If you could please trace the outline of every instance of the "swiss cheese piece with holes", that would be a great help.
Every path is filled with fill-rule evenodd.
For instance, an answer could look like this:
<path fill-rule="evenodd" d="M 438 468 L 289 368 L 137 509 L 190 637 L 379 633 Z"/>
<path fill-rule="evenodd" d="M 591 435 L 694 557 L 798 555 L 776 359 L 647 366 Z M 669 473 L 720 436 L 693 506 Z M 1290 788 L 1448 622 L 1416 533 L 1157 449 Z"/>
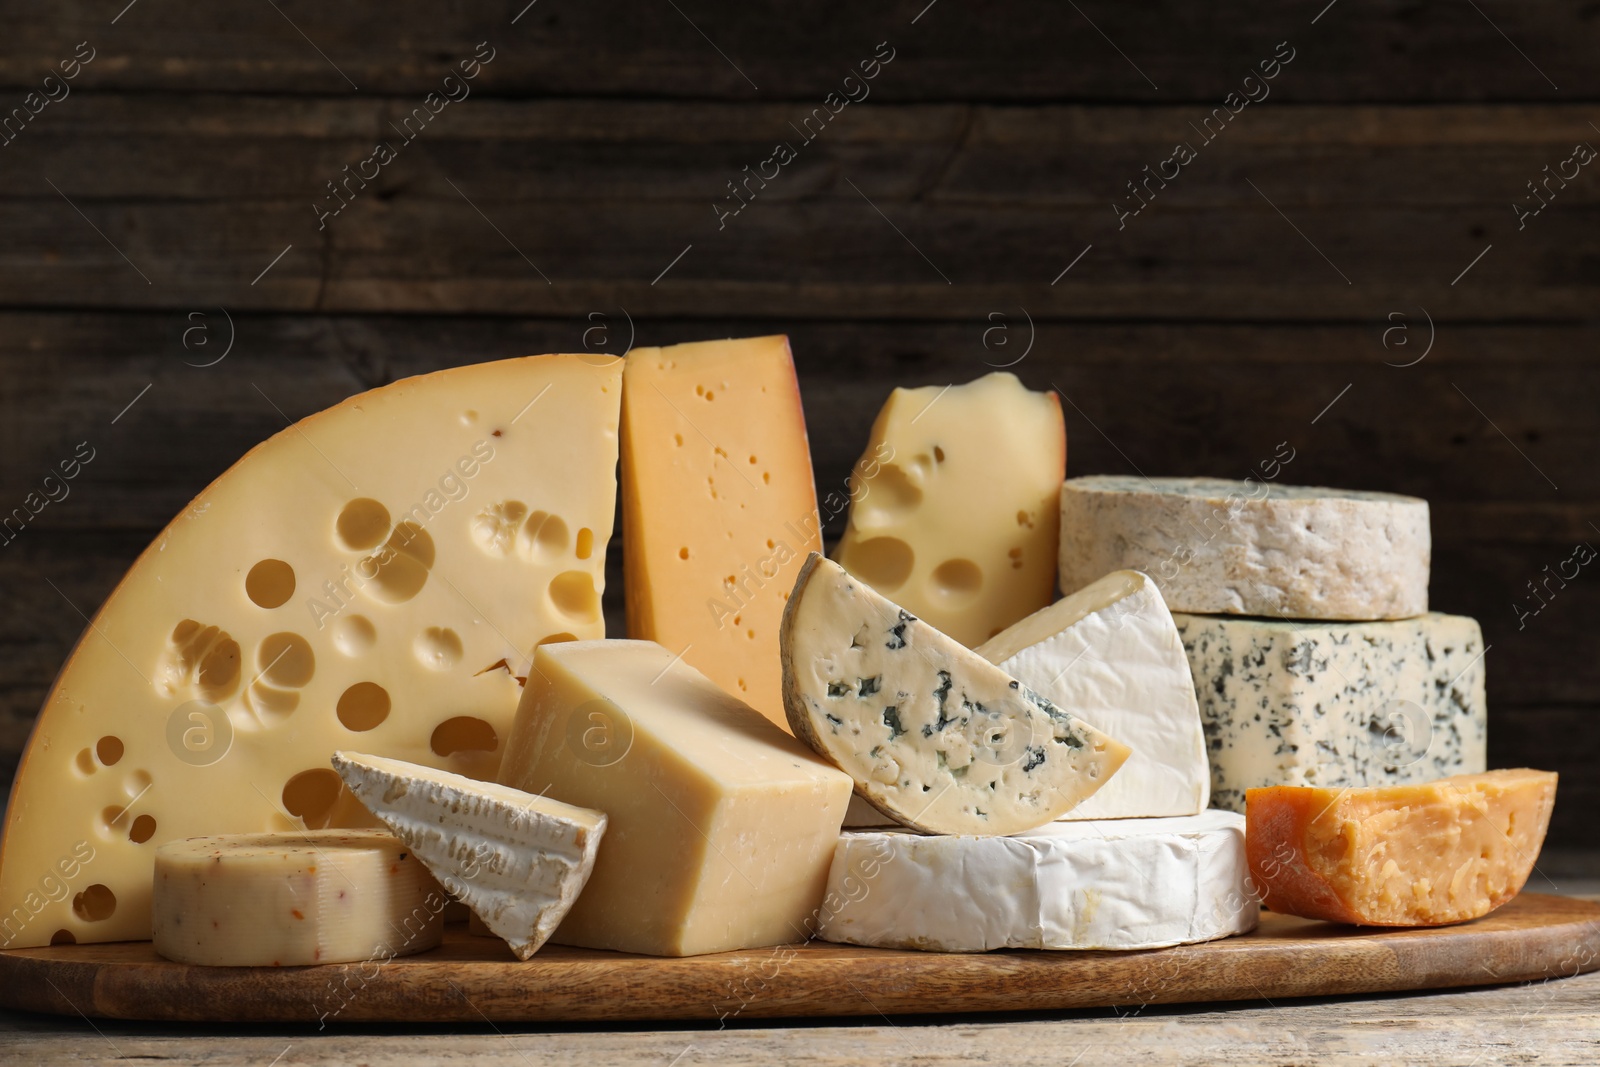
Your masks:
<path fill-rule="evenodd" d="M 684 956 L 804 941 L 810 936 L 851 789 L 849 777 L 819 760 L 799 742 L 657 643 L 638 641 L 587 641 L 542 646 L 537 652 L 500 773 L 504 784 L 605 813 L 609 823 L 589 882 L 552 938 L 556 943 L 665 956 Z"/>
<path fill-rule="evenodd" d="M 1085 819 L 1197 815 L 1208 806 L 1211 779 L 1200 715 L 1188 660 L 1172 617 L 1153 581 L 1137 571 L 1117 571 L 1015 624 L 974 650 L 1054 704 L 1131 746 L 1132 754 L 1110 781 L 1063 817 Z"/>
<path fill-rule="evenodd" d="M 1130 749 L 1020 683 L 976 653 L 895 605 L 833 562 L 814 554 L 805 562 L 784 616 L 781 642 L 786 708 L 793 733 L 851 776 L 860 795 L 899 823 L 931 833 L 1001 835 L 1019 833 L 1060 817 L 1102 787 L 1128 758 Z"/>
<path fill-rule="evenodd" d="M 1213 806 L 1243 813 L 1247 789 L 1272 785 L 1361 787 L 1429 781 L 1450 775 L 1484 771 L 1487 757 L 1486 651 L 1478 622 L 1468 617 L 1434 613 L 1406 620 L 1349 623 L 1175 614 L 1173 618 L 1188 656 L 1209 751 Z"/>
<path fill-rule="evenodd" d="M 874 422 L 867 449 L 851 474 L 849 520 L 835 556 L 847 571 L 956 640 L 973 647 L 1050 602 L 1055 589 L 1060 489 L 1066 462 L 1066 435 L 1057 396 L 1030 391 L 1012 374 L 996 372 L 964 385 L 895 388 Z"/>
<path fill-rule="evenodd" d="M 540 641 L 603 636 L 600 594 L 615 505 L 621 359 L 555 354 L 462 367 L 396 382 L 304 419 L 253 449 L 197 497 L 142 554 L 87 628 L 45 701 L 12 791 L 0 865 L 0 942 L 18 948 L 70 937 L 82 942 L 149 938 L 153 853 L 162 842 L 189 836 L 373 823 L 327 764 L 334 750 L 351 747 L 493 779 L 532 651 Z M 38 890 L 80 840 L 94 850 L 62 898 Z M 100 907 L 73 907 L 74 895 L 92 889 Z M 272 402 L 293 408 L 304 402 L 283 395 Z"/>
<path fill-rule="evenodd" d="M 1011 837 L 925 836 L 898 830 L 842 833 L 831 872 L 818 935 L 825 940 L 878 947 L 948 952 L 978 952 L 1002 949 L 1147 949 L 1210 940 L 1247 932 L 1256 926 L 1260 911 L 1247 879 L 1243 816 L 1228 812 L 1206 811 L 1187 817 L 1057 822 Z"/>
<path fill-rule="evenodd" d="M 818 509 L 803 411 L 787 337 L 772 336 L 633 350 L 626 359 L 621 464 L 628 629 L 631 637 L 657 641 L 780 726 L 784 725 L 776 638 L 785 600 L 805 555 L 822 549 Z"/>
<path fill-rule="evenodd" d="M 1426 500 L 1388 493 L 1209 478 L 1093 476 L 1068 480 L 1061 489 L 1060 579 L 1063 590 L 1074 590 L 1114 569 L 1137 569 L 1154 577 L 1172 611 L 1304 619 L 1351 620 L 1399 619 L 1426 613 L 1431 553 L 1430 512 Z"/>
<path fill-rule="evenodd" d="M 335 753 L 331 761 L 352 793 L 419 858 L 453 896 L 468 905 L 490 930 L 505 939 L 519 959 L 528 959 L 542 946 L 572 905 L 590 875 L 607 821 L 605 814 L 518 790 L 396 760 L 351 753 Z"/>
<path fill-rule="evenodd" d="M 1247 849 L 1252 876 L 1264 894 L 1263 903 L 1272 910 L 1309 918 L 1366 925 L 1429 926 L 1465 921 L 1488 914 L 1518 894 L 1532 871 L 1547 830 L 1557 787 L 1557 774 L 1523 768 L 1457 776 L 1420 784 L 1340 789 L 1284 786 L 1252 789 L 1247 794 Z"/>
<path fill-rule="evenodd" d="M 217 835 L 167 842 L 154 851 L 153 946 L 163 956 L 182 963 L 217 966 L 290 966 L 384 960 L 433 948 L 441 941 L 446 896 L 408 847 L 388 834 L 377 830 L 319 831 Z"/>

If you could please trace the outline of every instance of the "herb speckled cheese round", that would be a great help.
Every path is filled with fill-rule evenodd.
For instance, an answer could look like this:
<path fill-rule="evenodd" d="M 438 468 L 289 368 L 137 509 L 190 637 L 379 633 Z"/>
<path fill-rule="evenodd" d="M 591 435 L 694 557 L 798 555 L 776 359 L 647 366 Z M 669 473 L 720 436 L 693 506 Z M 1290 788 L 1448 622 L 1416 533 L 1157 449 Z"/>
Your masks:
<path fill-rule="evenodd" d="M 408 847 L 386 832 L 369 830 L 312 830 L 198 837 L 169 842 L 156 849 L 152 910 L 154 947 L 162 956 L 182 963 L 223 966 L 285 966 L 387 959 L 430 949 L 440 943 L 446 895 Z"/>
<path fill-rule="evenodd" d="M 1061 497 L 1060 584 L 1069 593 L 1116 569 L 1136 569 L 1154 577 L 1171 611 L 1306 619 L 1367 620 L 1408 618 L 1426 613 L 1431 547 L 1428 503 L 1421 499 L 1393 494 L 1220 479 L 1093 476 L 1066 480 Z"/>
<path fill-rule="evenodd" d="M 897 831 L 844 832 L 838 844 L 820 917 L 819 937 L 830 941 L 878 947 L 948 952 L 976 952 L 1003 949 L 1148 949 L 1226 937 L 1254 929 L 1259 918 L 1258 897 L 1249 883 L 1244 816 L 1209 809 L 1196 816 L 1057 822 L 1011 837 L 923 836 Z"/>

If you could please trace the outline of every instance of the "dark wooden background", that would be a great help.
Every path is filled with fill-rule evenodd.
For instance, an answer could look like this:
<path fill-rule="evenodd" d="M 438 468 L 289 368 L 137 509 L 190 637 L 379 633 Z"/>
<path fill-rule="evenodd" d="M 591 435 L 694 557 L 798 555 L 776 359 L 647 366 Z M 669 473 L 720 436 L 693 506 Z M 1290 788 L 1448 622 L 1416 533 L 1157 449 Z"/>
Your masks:
<path fill-rule="evenodd" d="M 1434 606 L 1479 617 L 1490 645 L 1491 763 L 1562 771 L 1554 845 L 1599 847 L 1600 567 L 1591 566 L 1520 626 L 1527 584 L 1600 535 L 1600 379 L 1593 328 L 1600 271 L 1600 166 L 1587 166 L 1520 230 L 1512 206 L 1581 142 L 1600 143 L 1600 3 L 1470 0 L 1022 5 L 951 0 L 797 5 L 703 0 L 323 3 L 73 2 L 0 5 L 0 118 L 86 40 L 96 57 L 0 154 L 0 511 L 9 510 L 82 440 L 97 454 L 70 490 L 0 552 L 0 761 L 8 775 L 59 661 L 127 564 L 183 503 L 260 438 L 349 394 L 438 366 L 531 353 L 780 331 L 793 337 L 822 491 L 841 484 L 891 386 L 964 380 L 1007 362 L 1031 385 L 1068 396 L 1069 472 L 1243 475 L 1287 440 L 1297 452 L 1285 480 L 1421 494 L 1434 504 Z M 446 107 L 351 205 L 319 231 L 314 203 L 484 40 L 496 51 L 464 101 Z M 885 40 L 896 58 L 725 230 L 712 209 L 744 166 L 755 165 Z M 1210 145 L 1190 130 L 1285 40 L 1296 57 Z M 1120 230 L 1112 205 L 1181 140 L 1199 157 Z"/>

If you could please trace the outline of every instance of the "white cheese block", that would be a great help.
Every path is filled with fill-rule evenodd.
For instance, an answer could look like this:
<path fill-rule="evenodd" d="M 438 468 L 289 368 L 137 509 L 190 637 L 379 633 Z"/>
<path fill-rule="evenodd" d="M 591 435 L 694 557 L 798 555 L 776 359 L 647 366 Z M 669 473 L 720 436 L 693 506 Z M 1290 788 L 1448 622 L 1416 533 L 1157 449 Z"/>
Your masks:
<path fill-rule="evenodd" d="M 7 947 L 149 939 L 152 854 L 162 842 L 194 836 L 373 824 L 327 763 L 334 750 L 351 747 L 488 779 L 496 772 L 534 646 L 544 641 L 604 636 L 600 599 L 615 508 L 622 360 L 592 354 L 537 356 L 455 368 L 394 382 L 307 417 L 252 449 L 195 498 L 139 557 L 87 627 L 45 700 L 10 796 L 0 868 L 0 941 Z M 90 913 L 39 889 L 81 843 L 94 849 L 75 891 L 98 885 L 108 905 Z M 271 398 L 297 412 L 306 395 Z M 246 390 L 269 415 L 268 400 Z"/>
<path fill-rule="evenodd" d="M 1431 547 L 1428 504 L 1424 500 L 1399 495 L 1207 478 L 1143 478 L 1095 475 L 1066 481 L 1061 496 L 1060 582 L 1063 590 L 1075 590 L 1113 569 L 1138 569 L 1155 578 L 1171 611 L 1309 619 L 1364 620 L 1405 618 L 1426 613 Z"/>
<path fill-rule="evenodd" d="M 846 832 L 841 837 L 831 870 L 819 936 L 829 941 L 878 947 L 950 952 L 977 952 L 1001 949 L 1148 949 L 1220 938 L 1253 930 L 1259 918 L 1258 900 L 1248 881 L 1243 816 L 1210 809 L 1190 817 L 1058 822 L 1012 837 L 922 836 L 898 830 Z"/>
<path fill-rule="evenodd" d="M 654 642 L 609 640 L 554 643 L 538 649 L 500 774 L 506 785 L 608 813 L 606 836 L 588 884 L 552 938 L 558 944 L 667 956 L 685 956 L 790 943 L 808 939 L 850 793 L 850 780 L 757 711 L 720 688 L 675 653 Z"/>
<path fill-rule="evenodd" d="M 780 636 L 786 710 L 793 733 L 854 779 L 857 792 L 897 822 L 933 833 L 1015 834 L 1059 817 L 1099 789 L 1128 757 L 1128 748 L 1024 686 L 974 652 L 895 605 L 832 562 L 814 553 L 804 566 L 786 608 Z"/>
<path fill-rule="evenodd" d="M 351 792 L 421 860 L 451 894 L 470 908 L 492 932 L 505 939 L 519 959 L 528 959 L 545 943 L 572 906 L 591 873 L 607 821 L 605 814 L 504 786 L 387 758 L 336 752 L 331 762 Z"/>
<path fill-rule="evenodd" d="M 1154 583 L 1140 572 L 1120 570 L 1013 625 L 975 650 L 1013 677 L 1068 712 L 1130 746 L 1133 752 L 1109 782 L 1062 817 L 1069 820 L 1196 815 L 1206 808 L 1210 793 L 1210 774 L 1200 716 L 1188 660 L 1171 615 Z"/>
<path fill-rule="evenodd" d="M 447 897 L 427 870 L 401 841 L 379 830 L 320 830 L 300 832 L 221 835 L 167 842 L 154 851 L 153 946 L 163 956 L 182 963 L 221 966 L 290 966 L 363 961 L 379 962 L 432 948 L 440 942 Z"/>
<path fill-rule="evenodd" d="M 1173 614 L 1190 661 L 1210 755 L 1213 806 L 1243 812 L 1246 789 L 1268 786 L 1362 787 L 1427 781 L 1485 771 L 1487 720 L 1484 649 L 1480 627 L 1472 618 L 1434 613 L 1412 619 L 1363 623 L 1297 622 Z"/>

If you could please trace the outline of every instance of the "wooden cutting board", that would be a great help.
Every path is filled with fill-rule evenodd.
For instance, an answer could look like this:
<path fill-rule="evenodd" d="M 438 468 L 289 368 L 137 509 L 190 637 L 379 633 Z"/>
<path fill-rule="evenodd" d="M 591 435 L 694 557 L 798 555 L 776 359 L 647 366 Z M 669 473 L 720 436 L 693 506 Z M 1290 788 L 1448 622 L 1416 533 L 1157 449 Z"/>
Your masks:
<path fill-rule="evenodd" d="M 863 948 L 822 943 L 671 959 L 548 946 L 528 962 L 517 962 L 499 940 L 470 936 L 463 924 L 447 927 L 444 944 L 428 953 L 379 963 L 276 968 L 209 968 L 174 963 L 157 956 L 148 942 L 63 946 L 0 952 L 0 1004 L 13 1009 L 116 1019 L 210 1022 L 549 1022 L 871 1015 L 1065 1009 L 1139 1004 L 1288 998 L 1496 984 L 1567 976 L 1600 968 L 1600 903 L 1525 893 L 1488 917 L 1466 924 L 1431 929 L 1363 929 L 1264 913 L 1257 932 L 1205 944 L 1132 952 L 1009 951 L 964 955 Z"/>

